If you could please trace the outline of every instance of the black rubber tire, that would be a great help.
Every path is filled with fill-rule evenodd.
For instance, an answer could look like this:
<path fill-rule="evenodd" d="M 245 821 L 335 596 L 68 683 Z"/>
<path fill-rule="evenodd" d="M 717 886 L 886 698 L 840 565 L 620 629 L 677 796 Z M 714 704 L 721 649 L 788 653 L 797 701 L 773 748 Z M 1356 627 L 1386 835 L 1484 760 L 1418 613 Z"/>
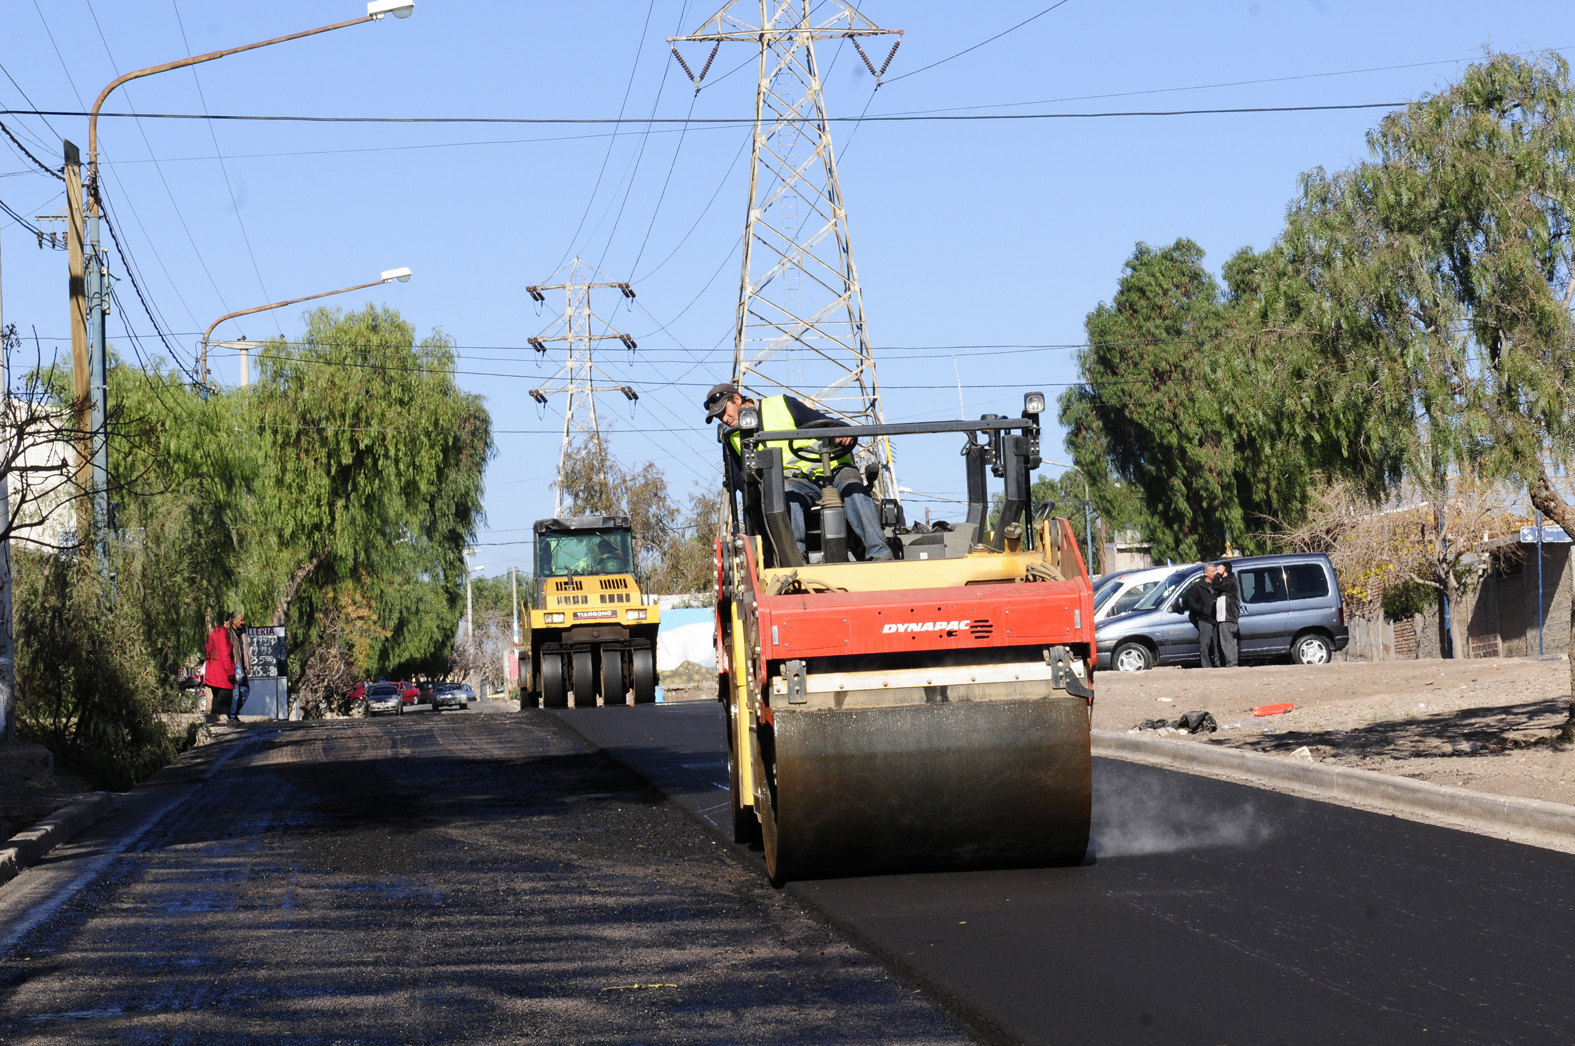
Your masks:
<path fill-rule="evenodd" d="M 1309 633 L 1298 638 L 1293 645 L 1292 658 L 1295 663 L 1308 666 L 1328 664 L 1332 661 L 1333 645 L 1324 635 L 1317 633 Z"/>
<path fill-rule="evenodd" d="M 396 710 L 396 715 L 401 716 L 403 715 L 403 706 L 404 708 L 402 697 L 401 701 Z"/>
<path fill-rule="evenodd" d="M 635 648 L 631 653 L 634 699 L 635 704 L 654 703 L 657 677 L 654 652 L 651 648 Z"/>
<path fill-rule="evenodd" d="M 628 702 L 628 687 L 624 672 L 623 650 L 604 647 L 601 651 L 601 689 L 604 706 L 626 706 Z"/>
<path fill-rule="evenodd" d="M 592 649 L 587 648 L 572 651 L 573 671 L 572 684 L 574 708 L 595 708 L 597 701 L 597 677 Z"/>
<path fill-rule="evenodd" d="M 558 653 L 543 654 L 541 662 L 542 706 L 549 709 L 561 709 L 568 707 L 567 692 L 562 655 Z"/>
<path fill-rule="evenodd" d="M 1118 671 L 1144 671 L 1154 668 L 1154 654 L 1141 642 L 1126 642 L 1117 646 L 1111 656 L 1111 668 Z M 1137 665 L 1140 667 L 1123 667 L 1123 661 L 1129 665 Z"/>

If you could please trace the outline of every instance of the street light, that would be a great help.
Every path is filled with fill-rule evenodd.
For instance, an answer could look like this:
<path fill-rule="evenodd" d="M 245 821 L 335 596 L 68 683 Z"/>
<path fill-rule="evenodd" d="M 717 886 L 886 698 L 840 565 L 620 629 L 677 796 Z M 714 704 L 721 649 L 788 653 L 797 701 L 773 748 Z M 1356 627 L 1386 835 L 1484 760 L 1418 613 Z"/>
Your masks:
<path fill-rule="evenodd" d="M 102 106 L 115 89 L 132 80 L 215 60 L 223 57 L 368 22 L 380 21 L 390 12 L 399 18 L 409 17 L 414 7 L 414 0 L 371 0 L 363 17 L 234 48 L 212 52 L 129 72 L 111 81 L 99 94 L 91 109 L 89 121 L 89 171 L 85 190 L 87 223 L 86 238 L 90 251 L 83 275 L 90 378 L 91 426 L 89 441 L 92 481 L 94 528 L 99 537 L 101 559 L 107 571 L 108 479 L 107 437 L 107 348 L 105 324 L 109 292 L 108 281 L 101 253 L 97 123 Z M 67 207 L 78 243 L 83 242 L 80 211 Z M 68 145 L 68 153 L 76 150 Z"/>
<path fill-rule="evenodd" d="M 267 311 L 303 302 L 377 286 L 396 281 L 403 283 L 411 280 L 412 272 L 408 267 L 383 271 L 377 280 L 342 288 L 228 313 L 214 321 L 203 334 L 199 355 L 198 382 L 202 395 L 206 398 L 208 387 L 208 356 L 209 340 L 214 330 L 223 322 L 240 317 Z"/>

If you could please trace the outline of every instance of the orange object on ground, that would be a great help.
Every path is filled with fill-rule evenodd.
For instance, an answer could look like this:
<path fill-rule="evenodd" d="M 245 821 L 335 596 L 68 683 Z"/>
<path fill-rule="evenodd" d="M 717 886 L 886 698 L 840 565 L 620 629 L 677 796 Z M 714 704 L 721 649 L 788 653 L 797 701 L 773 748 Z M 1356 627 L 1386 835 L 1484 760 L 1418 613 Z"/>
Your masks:
<path fill-rule="evenodd" d="M 1294 707 L 1292 703 L 1278 703 L 1259 706 L 1252 710 L 1253 716 L 1260 717 L 1272 716 L 1282 714 L 1292 711 Z"/>

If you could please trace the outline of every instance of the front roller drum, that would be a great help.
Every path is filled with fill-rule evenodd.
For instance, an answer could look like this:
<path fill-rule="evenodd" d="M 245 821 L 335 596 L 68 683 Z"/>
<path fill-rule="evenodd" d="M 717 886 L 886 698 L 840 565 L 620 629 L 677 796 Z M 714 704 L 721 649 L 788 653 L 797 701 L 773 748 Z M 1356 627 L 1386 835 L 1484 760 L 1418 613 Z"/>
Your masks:
<path fill-rule="evenodd" d="M 1091 762 L 1088 704 L 1075 697 L 811 711 L 774 709 L 774 726 L 758 732 L 771 803 L 760 808 L 768 869 L 775 882 L 820 875 L 970 868 L 1064 865 L 1081 863 L 1087 851 L 1091 808 Z"/>

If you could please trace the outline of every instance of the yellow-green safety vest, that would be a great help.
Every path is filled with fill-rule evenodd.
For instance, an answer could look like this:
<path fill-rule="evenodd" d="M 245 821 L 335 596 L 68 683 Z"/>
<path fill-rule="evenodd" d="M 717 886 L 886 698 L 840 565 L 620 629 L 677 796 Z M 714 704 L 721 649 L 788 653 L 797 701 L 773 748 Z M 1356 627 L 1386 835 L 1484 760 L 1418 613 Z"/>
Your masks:
<path fill-rule="evenodd" d="M 761 449 L 776 447 L 782 448 L 784 472 L 800 472 L 813 477 L 821 476 L 823 471 L 818 454 L 812 459 L 796 457 L 791 448 L 795 445 L 807 449 L 813 446 L 818 440 L 774 440 L 760 443 Z M 761 431 L 778 431 L 791 430 L 798 427 L 787 404 L 785 394 L 763 398 L 758 404 L 761 420 Z M 844 452 L 832 459 L 833 471 L 852 464 L 852 456 Z M 740 432 L 734 431 L 728 438 L 734 451 L 742 455 Z"/>

